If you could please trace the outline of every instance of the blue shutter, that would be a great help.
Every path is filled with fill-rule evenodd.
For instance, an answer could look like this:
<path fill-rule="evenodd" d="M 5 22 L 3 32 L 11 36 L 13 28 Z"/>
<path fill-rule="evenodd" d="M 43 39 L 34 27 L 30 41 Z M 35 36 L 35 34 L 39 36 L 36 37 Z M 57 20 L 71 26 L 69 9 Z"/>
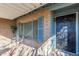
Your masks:
<path fill-rule="evenodd" d="M 54 17 L 52 15 L 51 20 L 51 34 L 50 32 L 52 39 L 52 47 L 55 48 L 56 48 L 56 23 Z"/>
<path fill-rule="evenodd" d="M 53 20 L 55 20 L 52 16 L 51 19 L 51 36 L 56 35 L 56 30 L 55 27 L 56 29 L 55 25 L 55 21 Z"/>
<path fill-rule="evenodd" d="M 38 42 L 38 43 L 42 44 L 43 42 L 44 37 L 43 30 L 43 17 L 41 15 L 38 19 L 38 40 L 37 38 Z"/>

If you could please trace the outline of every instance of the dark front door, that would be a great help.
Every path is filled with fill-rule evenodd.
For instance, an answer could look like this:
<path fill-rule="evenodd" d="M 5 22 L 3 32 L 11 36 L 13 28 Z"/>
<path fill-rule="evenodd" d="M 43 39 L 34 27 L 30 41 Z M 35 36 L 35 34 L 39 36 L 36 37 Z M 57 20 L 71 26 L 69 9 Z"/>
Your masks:
<path fill-rule="evenodd" d="M 76 14 L 71 14 L 69 15 L 61 16 L 56 18 L 56 34 L 57 44 L 57 48 L 60 49 L 64 50 L 69 52 L 76 53 Z"/>

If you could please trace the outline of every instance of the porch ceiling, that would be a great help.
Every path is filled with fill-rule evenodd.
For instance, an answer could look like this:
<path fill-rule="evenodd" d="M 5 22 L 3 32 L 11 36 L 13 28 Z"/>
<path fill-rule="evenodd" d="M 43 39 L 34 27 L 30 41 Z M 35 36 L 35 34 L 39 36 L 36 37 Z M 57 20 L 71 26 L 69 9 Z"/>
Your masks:
<path fill-rule="evenodd" d="M 29 12 L 42 6 L 46 4 L 47 3 L 0 3 L 0 18 L 2 18 L 11 19 L 11 20 L 16 18 Z"/>

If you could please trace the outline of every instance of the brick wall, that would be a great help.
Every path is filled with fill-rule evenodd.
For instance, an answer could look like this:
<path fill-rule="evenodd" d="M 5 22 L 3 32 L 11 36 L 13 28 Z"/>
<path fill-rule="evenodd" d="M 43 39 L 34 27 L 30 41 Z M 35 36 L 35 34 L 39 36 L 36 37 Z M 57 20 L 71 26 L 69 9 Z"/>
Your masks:
<path fill-rule="evenodd" d="M 12 38 L 13 34 L 11 28 L 11 26 L 16 24 L 15 20 L 11 20 L 5 19 L 0 18 L 0 35 L 1 35 L 8 38 Z"/>

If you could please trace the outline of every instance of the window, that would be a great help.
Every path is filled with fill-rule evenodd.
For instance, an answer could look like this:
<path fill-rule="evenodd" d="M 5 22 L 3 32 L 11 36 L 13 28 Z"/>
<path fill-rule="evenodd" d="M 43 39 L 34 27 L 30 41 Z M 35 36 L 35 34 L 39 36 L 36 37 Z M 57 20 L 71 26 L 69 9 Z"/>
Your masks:
<path fill-rule="evenodd" d="M 19 25 L 19 36 L 22 40 L 23 39 L 35 40 L 40 44 L 44 43 L 43 42 L 44 37 L 43 30 L 43 17 L 41 15 L 38 19 L 31 22 L 25 23 Z"/>

